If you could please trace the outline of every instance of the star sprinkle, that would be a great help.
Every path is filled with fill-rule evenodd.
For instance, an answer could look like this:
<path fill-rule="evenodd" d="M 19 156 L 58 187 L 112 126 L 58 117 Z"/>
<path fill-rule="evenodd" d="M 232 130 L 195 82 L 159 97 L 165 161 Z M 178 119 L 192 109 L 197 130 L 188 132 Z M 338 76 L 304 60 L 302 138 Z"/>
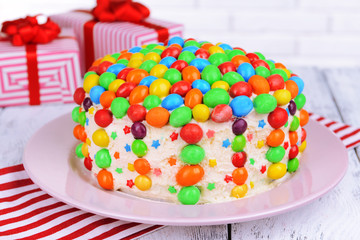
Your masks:
<path fill-rule="evenodd" d="M 170 157 L 168 161 L 168 162 L 170 165 L 171 166 L 176 165 L 176 158 Z"/>
<path fill-rule="evenodd" d="M 178 139 L 178 133 L 174 132 L 170 135 L 171 140 L 174 141 Z"/>
<path fill-rule="evenodd" d="M 247 134 L 247 140 L 250 142 L 253 138 L 253 134 Z"/>
<path fill-rule="evenodd" d="M 88 137 L 86 140 L 86 142 L 90 147 L 91 145 L 91 141 Z"/>
<path fill-rule="evenodd" d="M 86 123 L 87 127 L 89 124 L 89 120 L 90 119 L 86 118 Z"/>
<path fill-rule="evenodd" d="M 206 133 L 207 137 L 210 138 L 214 137 L 215 131 L 209 129 Z"/>
<path fill-rule="evenodd" d="M 128 180 L 127 179 L 127 184 L 126 185 L 131 188 L 134 186 L 134 183 L 132 179 Z"/>
<path fill-rule="evenodd" d="M 209 165 L 210 167 L 214 167 L 218 164 L 217 163 L 216 159 L 210 159 L 209 161 Z"/>
<path fill-rule="evenodd" d="M 128 170 L 130 171 L 134 171 L 135 169 L 133 164 L 129 163 L 128 164 Z"/>
<path fill-rule="evenodd" d="M 262 140 L 260 141 L 258 141 L 257 144 L 257 148 L 261 149 L 264 145 L 264 141 Z"/>
<path fill-rule="evenodd" d="M 231 181 L 232 181 L 232 176 L 226 175 L 224 179 L 225 182 L 228 183 Z"/>
<path fill-rule="evenodd" d="M 88 110 L 89 114 L 93 114 L 94 112 L 94 108 L 92 107 Z"/>
<path fill-rule="evenodd" d="M 285 122 L 287 123 L 283 126 L 286 127 L 288 126 L 288 122 Z"/>
<path fill-rule="evenodd" d="M 264 174 L 266 170 L 266 165 L 262 165 L 262 166 L 260 170 L 261 173 Z"/>
<path fill-rule="evenodd" d="M 253 158 L 248 159 L 250 160 L 250 164 L 253 165 L 254 165 L 255 161 Z"/>
<path fill-rule="evenodd" d="M 266 124 L 264 120 L 260 120 L 258 126 L 260 128 L 264 128 L 264 127 Z"/>
<path fill-rule="evenodd" d="M 117 133 L 116 132 L 112 132 L 111 135 L 111 137 L 114 141 L 117 137 Z"/>
<path fill-rule="evenodd" d="M 251 180 L 250 182 L 250 186 L 252 190 L 254 188 L 254 184 Z"/>
<path fill-rule="evenodd" d="M 159 140 L 153 140 L 153 141 L 151 146 L 155 148 L 156 150 L 160 145 Z"/>
<path fill-rule="evenodd" d="M 211 191 L 211 190 L 215 189 L 215 183 L 208 183 L 207 189 Z"/>
<path fill-rule="evenodd" d="M 285 142 L 283 148 L 284 146 L 285 151 L 289 146 L 289 143 L 287 142 Z"/>
<path fill-rule="evenodd" d="M 115 171 L 120 174 L 124 172 L 123 171 L 122 168 L 116 168 L 116 170 Z"/>
<path fill-rule="evenodd" d="M 289 109 L 287 107 L 286 110 L 289 117 L 290 114 Z"/>
<path fill-rule="evenodd" d="M 120 157 L 120 153 L 119 152 L 115 152 L 114 154 L 114 158 L 117 159 L 121 158 Z"/>
<path fill-rule="evenodd" d="M 168 191 L 171 193 L 176 193 L 177 191 L 173 186 L 169 186 Z"/>
<path fill-rule="evenodd" d="M 125 135 L 130 133 L 131 132 L 131 128 L 130 127 L 126 125 L 123 130 Z"/>
<path fill-rule="evenodd" d="M 222 147 L 226 148 L 230 145 L 232 144 L 230 143 L 229 139 L 227 139 L 223 141 Z"/>
<path fill-rule="evenodd" d="M 130 152 L 131 150 L 131 148 L 129 144 L 126 144 L 124 148 L 125 148 L 126 152 Z"/>
<path fill-rule="evenodd" d="M 162 173 L 160 168 L 154 168 L 153 172 L 156 176 L 160 176 Z"/>

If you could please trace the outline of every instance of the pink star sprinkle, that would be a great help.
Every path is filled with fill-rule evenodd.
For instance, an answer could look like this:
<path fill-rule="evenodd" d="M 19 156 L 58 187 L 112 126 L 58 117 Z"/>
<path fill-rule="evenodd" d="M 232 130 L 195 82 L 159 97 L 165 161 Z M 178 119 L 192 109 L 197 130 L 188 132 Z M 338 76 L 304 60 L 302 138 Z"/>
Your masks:
<path fill-rule="evenodd" d="M 250 142 L 253 138 L 253 134 L 247 134 L 247 140 Z"/>
<path fill-rule="evenodd" d="M 160 176 L 162 173 L 160 168 L 154 168 L 154 171 L 153 171 L 156 176 Z"/>
<path fill-rule="evenodd" d="M 178 133 L 174 132 L 170 135 L 171 140 L 174 141 L 178 139 Z"/>
<path fill-rule="evenodd" d="M 214 137 L 215 131 L 209 129 L 206 134 L 208 138 L 210 138 Z"/>
<path fill-rule="evenodd" d="M 125 126 L 123 130 L 125 134 L 129 134 L 131 132 L 131 128 L 129 126 Z"/>

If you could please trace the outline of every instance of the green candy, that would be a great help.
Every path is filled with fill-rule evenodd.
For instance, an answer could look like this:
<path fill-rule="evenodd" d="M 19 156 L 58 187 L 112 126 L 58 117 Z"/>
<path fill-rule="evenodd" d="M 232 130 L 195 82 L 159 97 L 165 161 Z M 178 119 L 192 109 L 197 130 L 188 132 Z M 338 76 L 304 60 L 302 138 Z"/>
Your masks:
<path fill-rule="evenodd" d="M 234 56 L 240 55 L 244 55 L 245 57 L 245 53 L 241 50 L 239 49 L 236 49 L 232 50 L 227 54 L 229 59 L 231 60 Z"/>
<path fill-rule="evenodd" d="M 147 145 L 141 140 L 137 140 L 139 139 L 135 140 L 134 140 L 131 146 L 131 148 L 134 154 L 138 157 L 142 157 L 146 155 L 148 150 Z"/>
<path fill-rule="evenodd" d="M 157 107 L 161 104 L 161 100 L 158 96 L 154 95 L 149 95 L 144 99 L 143 104 L 143 106 L 148 110 L 152 109 L 153 108 Z"/>
<path fill-rule="evenodd" d="M 294 98 L 294 101 L 296 105 L 297 109 L 302 109 L 304 106 L 306 102 L 306 98 L 304 94 L 302 93 L 298 95 Z"/>
<path fill-rule="evenodd" d="M 215 88 L 210 90 L 204 95 L 203 100 L 204 104 L 208 106 L 210 108 L 215 108 L 217 105 L 222 104 L 229 104 L 230 98 L 230 97 L 227 91 L 221 88 Z"/>
<path fill-rule="evenodd" d="M 110 167 L 111 163 L 111 157 L 109 151 L 109 150 L 104 148 L 98 151 L 95 156 L 95 161 L 96 165 L 100 168 L 106 168 Z"/>
<path fill-rule="evenodd" d="M 233 151 L 238 152 L 242 151 L 245 147 L 246 145 L 246 140 L 245 136 L 241 134 L 242 135 L 237 135 L 234 139 L 231 145 Z"/>
<path fill-rule="evenodd" d="M 155 43 L 151 43 L 153 44 L 148 44 L 146 47 L 146 49 L 150 49 L 149 50 L 153 49 L 159 45 Z"/>
<path fill-rule="evenodd" d="M 127 99 L 126 99 L 122 97 L 116 97 L 112 102 L 110 107 L 113 114 L 116 118 L 121 118 L 125 116 L 130 105 Z"/>
<path fill-rule="evenodd" d="M 272 112 L 277 106 L 277 101 L 275 97 L 273 95 L 269 94 L 259 94 L 253 101 L 253 105 L 255 109 L 256 112 L 262 114 L 266 114 Z"/>
<path fill-rule="evenodd" d="M 122 64 L 126 66 L 128 65 L 129 61 L 126 59 L 121 59 L 117 61 L 117 63 Z"/>
<path fill-rule="evenodd" d="M 163 51 L 162 49 L 153 49 L 149 52 L 153 52 L 159 54 L 157 55 L 161 55 Z"/>
<path fill-rule="evenodd" d="M 171 69 L 168 69 L 165 73 L 163 78 L 169 81 L 171 85 L 175 84 L 177 82 L 181 81 L 182 77 L 182 74 L 178 70 L 174 68 L 169 68 Z"/>
<path fill-rule="evenodd" d="M 183 162 L 188 164 L 195 165 L 199 163 L 204 159 L 205 155 L 205 150 L 199 146 L 197 145 L 187 145 L 187 146 L 183 148 L 180 154 L 180 158 Z"/>
<path fill-rule="evenodd" d="M 178 60 L 182 60 L 188 63 L 189 64 L 191 64 L 189 63 L 197 57 L 191 52 L 189 51 L 184 51 L 183 53 L 182 51 L 178 57 Z"/>
<path fill-rule="evenodd" d="M 292 131 L 296 131 L 298 128 L 300 124 L 299 119 L 297 116 L 294 116 L 292 121 L 290 125 L 290 129 L 288 130 Z"/>
<path fill-rule="evenodd" d="M 284 80 L 285 83 L 288 79 L 288 77 L 285 71 L 284 70 L 275 68 L 276 69 L 272 69 L 271 71 L 271 75 L 276 74 L 278 74 L 282 76 Z"/>
<path fill-rule="evenodd" d="M 108 90 L 108 88 L 111 82 L 113 82 L 116 78 L 117 76 L 113 73 L 109 72 L 105 72 L 102 74 L 101 75 L 99 79 L 100 86 L 101 86 L 107 90 Z"/>
<path fill-rule="evenodd" d="M 200 197 L 200 191 L 197 187 L 193 186 L 186 186 L 188 187 L 183 187 L 179 192 L 177 196 L 179 201 L 183 204 L 186 205 L 194 205 L 199 201 Z"/>
<path fill-rule="evenodd" d="M 78 106 L 76 107 L 72 110 L 72 120 L 77 123 L 79 123 L 79 113 L 80 115 L 79 110 L 80 107 Z"/>
<path fill-rule="evenodd" d="M 291 173 L 296 171 L 298 168 L 299 164 L 299 160 L 296 158 L 292 158 L 294 159 L 289 160 L 287 166 L 287 171 Z"/>
<path fill-rule="evenodd" d="M 145 48 L 144 48 L 140 50 L 140 54 L 141 53 L 144 55 L 148 54 L 150 51 L 149 49 Z"/>
<path fill-rule="evenodd" d="M 265 56 L 259 52 L 253 52 L 260 58 L 258 59 L 265 60 Z"/>
<path fill-rule="evenodd" d="M 120 56 L 122 54 L 120 53 L 115 53 L 110 56 L 117 60 Z"/>
<path fill-rule="evenodd" d="M 97 73 L 93 71 L 89 71 L 85 73 L 84 78 L 85 80 L 86 78 L 86 77 L 90 75 L 97 74 Z"/>
<path fill-rule="evenodd" d="M 188 40 L 190 41 L 186 41 L 184 44 L 184 48 L 190 46 L 195 46 L 200 48 L 200 45 L 197 41 L 193 40 Z"/>
<path fill-rule="evenodd" d="M 79 115 L 79 119 L 78 117 L 79 120 L 79 123 L 83 126 L 85 126 L 86 120 L 86 114 L 84 110 L 83 113 L 82 111 Z"/>
<path fill-rule="evenodd" d="M 212 65 L 207 65 L 203 70 L 201 74 L 201 78 L 206 81 L 210 84 L 210 86 L 215 82 L 222 79 L 221 78 L 222 76 L 220 71 L 216 66 Z"/>
<path fill-rule="evenodd" d="M 230 87 L 234 84 L 241 81 L 244 81 L 244 79 L 239 73 L 235 72 L 228 72 L 223 75 L 223 79 L 222 80 L 226 82 L 230 85 Z"/>
<path fill-rule="evenodd" d="M 149 74 L 151 70 L 156 64 L 157 66 L 157 62 L 153 60 L 147 60 L 145 61 L 141 64 L 139 68 L 144 70 L 148 72 Z"/>
<path fill-rule="evenodd" d="M 256 75 L 259 75 L 265 78 L 268 78 L 270 76 L 270 72 L 267 68 L 263 66 L 260 66 L 255 69 Z"/>
<path fill-rule="evenodd" d="M 285 155 L 285 151 L 284 147 L 280 146 L 276 147 L 270 147 L 266 154 L 266 159 L 271 162 L 274 163 L 280 162 L 283 158 Z"/>
<path fill-rule="evenodd" d="M 169 122 L 171 126 L 176 127 L 181 127 L 185 125 L 191 121 L 192 117 L 192 112 L 190 108 L 186 106 L 182 106 L 182 107 L 177 108 L 174 110 L 172 112 L 170 116 Z"/>
<path fill-rule="evenodd" d="M 209 56 L 208 61 L 212 64 L 216 66 L 218 66 L 223 63 L 229 61 L 229 57 L 224 53 L 215 53 Z"/>
<path fill-rule="evenodd" d="M 263 60 L 269 65 L 271 72 L 274 68 L 275 70 L 275 65 L 272 61 L 268 60 Z"/>
<path fill-rule="evenodd" d="M 75 151 L 76 154 L 78 158 L 84 158 L 85 157 L 82 152 L 82 149 L 83 143 L 81 143 L 77 145 Z"/>

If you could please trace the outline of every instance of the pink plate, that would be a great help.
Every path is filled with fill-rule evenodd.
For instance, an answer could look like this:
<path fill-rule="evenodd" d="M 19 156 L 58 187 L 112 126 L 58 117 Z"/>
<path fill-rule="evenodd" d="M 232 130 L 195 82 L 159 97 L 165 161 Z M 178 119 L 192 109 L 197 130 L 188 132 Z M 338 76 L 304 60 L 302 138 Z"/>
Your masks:
<path fill-rule="evenodd" d="M 39 130 L 31 139 L 26 146 L 23 159 L 25 168 L 32 180 L 42 189 L 54 197 L 68 204 L 89 212 L 121 220 L 153 224 L 174 225 L 207 225 L 222 224 L 247 221 L 268 217 L 290 211 L 310 202 L 321 196 L 337 185 L 344 175 L 348 164 L 348 154 L 341 141 L 326 128 L 311 119 L 307 126 L 308 138 L 308 146 L 302 159 L 298 172 L 290 179 L 276 188 L 252 197 L 224 203 L 188 206 L 150 200 L 136 197 L 120 192 L 112 192 L 101 189 L 83 166 L 74 157 L 74 149 L 77 142 L 72 135 L 74 125 L 69 114 L 66 114 L 49 123 Z"/>

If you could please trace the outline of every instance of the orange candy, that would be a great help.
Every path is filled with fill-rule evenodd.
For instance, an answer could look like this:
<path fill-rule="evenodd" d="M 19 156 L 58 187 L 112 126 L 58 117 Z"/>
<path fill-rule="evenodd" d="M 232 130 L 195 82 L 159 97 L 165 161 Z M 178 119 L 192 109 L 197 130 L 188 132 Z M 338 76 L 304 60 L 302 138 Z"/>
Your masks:
<path fill-rule="evenodd" d="M 236 68 L 240 66 L 241 64 L 245 62 L 250 63 L 250 62 L 249 58 L 243 55 L 238 55 L 234 56 L 231 60 L 231 61 L 235 66 Z"/>
<path fill-rule="evenodd" d="M 277 130 L 273 130 L 269 135 L 266 140 L 267 145 L 272 146 L 270 147 L 275 147 L 280 146 L 283 142 L 285 138 L 285 136 L 284 132 L 280 129 L 275 129 Z"/>
<path fill-rule="evenodd" d="M 114 186 L 113 182 L 113 178 L 112 173 L 104 169 L 101 170 L 100 170 L 97 176 L 97 179 L 100 186 L 105 189 L 109 190 L 113 190 Z"/>
<path fill-rule="evenodd" d="M 105 108 L 109 108 L 110 107 L 112 102 L 116 97 L 115 93 L 111 91 L 106 91 L 102 93 L 100 97 L 100 101 L 101 105 Z"/>
<path fill-rule="evenodd" d="M 149 74 L 146 70 L 140 69 L 133 69 L 127 74 L 126 81 L 128 82 L 132 82 L 138 85 L 142 79 L 148 76 L 149 76 Z"/>
<path fill-rule="evenodd" d="M 248 173 L 245 167 L 240 167 L 242 168 L 238 168 L 234 170 L 232 174 L 233 182 L 238 185 L 243 185 L 247 179 L 248 177 Z"/>
<path fill-rule="evenodd" d="M 176 176 L 176 180 L 179 185 L 184 186 L 191 186 L 197 183 L 201 180 L 204 175 L 204 171 L 202 167 L 198 165 L 192 165 L 190 166 L 185 166 L 179 170 L 179 171 Z"/>
<path fill-rule="evenodd" d="M 87 135 L 85 131 L 85 128 L 83 126 L 79 125 L 78 125 L 76 126 L 75 126 L 73 130 L 73 134 L 75 138 L 82 141 L 82 142 L 86 142 Z"/>
<path fill-rule="evenodd" d="M 178 44 L 172 44 L 168 47 L 175 47 L 181 50 L 182 50 L 182 47 Z"/>
<path fill-rule="evenodd" d="M 201 78 L 201 75 L 198 69 L 194 66 L 187 66 L 182 70 L 182 74 L 183 80 L 188 82 L 191 83 L 196 80 Z"/>
<path fill-rule="evenodd" d="M 143 175 L 147 174 L 150 170 L 151 168 L 149 163 L 146 159 L 140 158 L 134 161 L 134 167 L 137 172 L 142 175 Z"/>
<path fill-rule="evenodd" d="M 165 108 L 159 107 L 155 107 L 148 111 L 148 112 L 146 115 L 146 122 L 150 125 L 154 127 L 160 128 L 167 124 L 170 116 L 170 113 Z"/>
<path fill-rule="evenodd" d="M 304 109 L 303 108 L 300 112 L 300 126 L 304 126 L 308 123 L 309 119 L 309 115 L 308 112 Z"/>
<path fill-rule="evenodd" d="M 295 81 L 291 80 L 287 80 L 285 83 L 285 86 L 286 90 L 290 91 L 291 95 L 291 98 L 294 99 L 298 94 L 299 90 L 297 85 Z"/>
<path fill-rule="evenodd" d="M 126 53 L 121 53 L 120 58 L 119 56 L 118 60 L 123 59 L 130 60 L 130 59 L 132 55 L 132 53 L 128 52 L 124 52 Z"/>
<path fill-rule="evenodd" d="M 103 58 L 98 58 L 100 59 L 96 59 L 92 64 L 92 66 L 97 66 L 101 63 L 102 59 Z"/>
<path fill-rule="evenodd" d="M 269 93 L 270 89 L 270 86 L 267 80 L 263 77 L 258 75 L 251 76 L 248 82 L 251 86 L 253 90 L 254 93 L 258 95 L 266 93 Z"/>
<path fill-rule="evenodd" d="M 209 50 L 210 47 L 214 46 L 214 45 L 210 43 L 206 43 L 202 45 L 201 48 L 207 50 Z"/>
<path fill-rule="evenodd" d="M 275 63 L 274 66 L 275 64 L 275 68 L 280 69 L 286 69 L 286 67 L 281 63 Z"/>
<path fill-rule="evenodd" d="M 131 92 L 129 98 L 129 103 L 132 105 L 143 102 L 145 98 L 149 95 L 149 90 L 147 86 L 140 85 L 140 86 L 135 87 Z"/>
<path fill-rule="evenodd" d="M 76 125 L 73 130 L 73 134 L 76 139 L 80 140 L 79 134 L 79 130 L 80 132 L 82 127 L 79 123 L 79 125 Z"/>
<path fill-rule="evenodd" d="M 192 109 L 198 104 L 201 104 L 202 102 L 203 96 L 202 92 L 198 89 L 194 88 L 195 89 L 191 89 L 186 95 L 184 101 L 184 105 Z"/>
<path fill-rule="evenodd" d="M 298 141 L 298 135 L 296 131 L 292 131 L 288 133 L 290 134 L 289 135 L 290 145 L 292 146 L 296 145 L 296 144 Z"/>

